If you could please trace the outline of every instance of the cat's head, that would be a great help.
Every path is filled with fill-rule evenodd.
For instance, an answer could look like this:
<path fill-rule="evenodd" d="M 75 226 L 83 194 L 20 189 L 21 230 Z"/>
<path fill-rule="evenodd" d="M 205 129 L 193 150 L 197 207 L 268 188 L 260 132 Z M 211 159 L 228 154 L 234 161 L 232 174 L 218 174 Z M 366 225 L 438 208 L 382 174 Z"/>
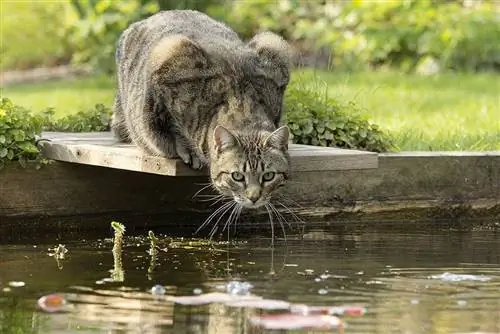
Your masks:
<path fill-rule="evenodd" d="M 246 208 L 255 208 L 260 207 L 268 203 L 274 191 L 284 184 L 288 177 L 290 165 L 290 157 L 288 151 L 289 130 L 285 125 L 272 132 L 235 133 L 221 126 L 216 126 L 213 135 L 214 145 L 210 169 L 211 182 L 218 192 L 232 199 Z"/>

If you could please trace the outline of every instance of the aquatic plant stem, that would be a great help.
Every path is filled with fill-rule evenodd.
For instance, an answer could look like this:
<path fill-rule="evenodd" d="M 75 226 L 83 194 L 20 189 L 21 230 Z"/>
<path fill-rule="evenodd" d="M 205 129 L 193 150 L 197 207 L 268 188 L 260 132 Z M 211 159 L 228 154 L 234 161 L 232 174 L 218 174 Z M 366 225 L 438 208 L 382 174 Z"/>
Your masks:
<path fill-rule="evenodd" d="M 122 251 L 123 239 L 125 231 L 125 226 L 118 222 L 113 221 L 111 224 L 112 229 L 113 227 L 114 235 L 113 247 L 112 251 L 114 260 L 114 266 L 111 277 L 115 282 L 124 282 L 124 273 L 122 259 Z"/>
<path fill-rule="evenodd" d="M 150 263 L 148 269 L 148 280 L 152 280 L 152 275 L 155 268 L 157 264 L 156 265 L 158 250 L 158 239 L 154 234 L 154 232 L 150 230 L 148 233 L 148 237 L 150 240 L 150 249 L 148 250 L 148 254 L 151 255 Z"/>

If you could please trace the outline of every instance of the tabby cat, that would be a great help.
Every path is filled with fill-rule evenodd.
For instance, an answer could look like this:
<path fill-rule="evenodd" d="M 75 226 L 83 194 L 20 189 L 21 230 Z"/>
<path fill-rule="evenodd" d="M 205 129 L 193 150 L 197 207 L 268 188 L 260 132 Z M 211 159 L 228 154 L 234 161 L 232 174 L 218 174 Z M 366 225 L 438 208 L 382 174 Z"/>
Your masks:
<path fill-rule="evenodd" d="M 266 205 L 275 189 L 284 184 L 288 177 L 290 160 L 288 151 L 289 131 L 286 126 L 280 126 L 281 120 L 283 95 L 289 81 L 291 58 L 290 46 L 281 37 L 269 32 L 259 33 L 245 44 L 230 28 L 200 12 L 189 10 L 174 10 L 159 12 L 141 21 L 131 24 L 119 38 L 116 54 L 118 87 L 115 99 L 112 126 L 113 133 L 121 141 L 134 143 L 147 154 L 172 158 L 180 158 L 193 169 L 209 168 L 211 183 L 222 196 L 233 199 L 242 206 L 253 208 Z"/>

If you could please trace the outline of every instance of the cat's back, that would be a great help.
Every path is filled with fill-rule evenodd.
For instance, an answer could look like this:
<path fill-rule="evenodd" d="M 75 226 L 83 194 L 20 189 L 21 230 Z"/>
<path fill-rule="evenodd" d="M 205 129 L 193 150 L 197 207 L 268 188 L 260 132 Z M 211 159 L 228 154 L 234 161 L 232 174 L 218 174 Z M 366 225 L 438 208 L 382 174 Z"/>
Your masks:
<path fill-rule="evenodd" d="M 204 47 L 210 49 L 219 45 L 227 45 L 228 47 L 237 48 L 243 45 L 243 43 L 235 32 L 223 23 L 216 20 L 203 13 L 192 10 L 168 10 L 159 12 L 133 24 L 128 28 L 128 32 L 133 31 L 140 35 L 144 35 L 153 40 L 160 39 L 169 35 L 181 34 L 186 36 L 195 41 Z"/>

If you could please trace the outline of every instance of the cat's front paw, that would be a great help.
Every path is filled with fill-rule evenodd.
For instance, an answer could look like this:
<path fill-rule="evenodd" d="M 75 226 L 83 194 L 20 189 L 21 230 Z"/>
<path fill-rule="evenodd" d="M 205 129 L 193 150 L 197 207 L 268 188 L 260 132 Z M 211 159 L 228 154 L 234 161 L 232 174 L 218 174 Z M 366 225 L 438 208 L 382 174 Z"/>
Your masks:
<path fill-rule="evenodd" d="M 196 153 L 183 146 L 179 145 L 177 145 L 177 153 L 178 155 L 185 164 L 191 168 L 197 170 L 199 170 L 203 168 L 203 163 Z"/>
<path fill-rule="evenodd" d="M 194 153 L 190 152 L 183 156 L 181 156 L 181 158 L 184 162 L 187 165 L 191 168 L 197 170 L 199 170 L 203 168 L 203 164 L 200 158 Z"/>
<path fill-rule="evenodd" d="M 198 170 L 202 169 L 203 168 L 203 164 L 201 160 L 196 154 L 192 153 L 190 156 L 191 160 L 190 159 L 190 164 L 187 164 L 192 168 Z"/>

